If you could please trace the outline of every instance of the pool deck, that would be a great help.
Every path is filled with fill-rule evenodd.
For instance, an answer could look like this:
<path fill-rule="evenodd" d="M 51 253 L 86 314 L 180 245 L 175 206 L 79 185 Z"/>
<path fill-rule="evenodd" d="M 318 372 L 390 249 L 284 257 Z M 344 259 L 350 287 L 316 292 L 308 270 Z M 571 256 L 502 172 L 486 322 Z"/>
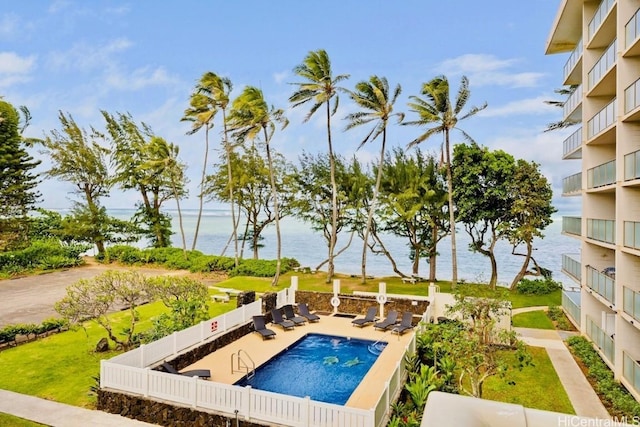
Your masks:
<path fill-rule="evenodd" d="M 361 328 L 351 325 L 352 318 L 348 318 L 320 315 L 321 321 L 314 323 L 307 323 L 292 330 L 285 331 L 278 326 L 271 324 L 266 326 L 276 332 L 277 336 L 273 339 L 263 340 L 259 333 L 252 333 L 218 350 L 184 369 L 210 369 L 212 373 L 212 381 L 228 384 L 233 384 L 245 375 L 244 371 L 231 373 L 231 356 L 241 350 L 245 351 L 255 363 L 256 367 L 261 365 L 308 333 L 317 333 L 372 340 L 382 340 L 388 343 L 374 364 L 344 406 L 370 410 L 375 406 L 398 363 L 402 361 L 405 349 L 415 331 L 407 331 L 402 336 L 385 331 L 375 330 L 372 325 Z"/>

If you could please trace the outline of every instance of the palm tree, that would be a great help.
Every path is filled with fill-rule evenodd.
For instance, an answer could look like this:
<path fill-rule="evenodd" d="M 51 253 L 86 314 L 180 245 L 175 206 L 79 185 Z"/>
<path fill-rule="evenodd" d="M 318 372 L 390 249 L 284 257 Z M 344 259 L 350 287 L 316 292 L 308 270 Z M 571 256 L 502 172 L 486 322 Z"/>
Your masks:
<path fill-rule="evenodd" d="M 427 126 L 427 130 L 421 135 L 409 143 L 409 147 L 415 146 L 435 134 L 443 134 L 444 148 L 441 144 L 441 150 L 446 158 L 445 162 L 448 186 L 449 217 L 451 233 L 452 267 L 452 286 L 457 285 L 457 265 L 455 231 L 455 218 L 453 204 L 453 189 L 451 169 L 450 140 L 450 134 L 452 130 L 457 129 L 461 132 L 464 138 L 472 142 L 474 141 L 467 133 L 457 127 L 457 123 L 474 115 L 487 107 L 486 102 L 478 107 L 472 107 L 464 114 L 460 116 L 462 110 L 465 106 L 470 96 L 468 79 L 463 75 L 454 103 L 451 102 L 449 83 L 445 75 L 441 75 L 434 78 L 428 82 L 423 84 L 422 93 L 426 99 L 411 95 L 409 104 L 410 110 L 418 114 L 418 120 L 403 123 L 407 125 Z"/>
<path fill-rule="evenodd" d="M 276 123 L 281 124 L 281 130 L 289 124 L 282 109 L 275 109 L 272 105 L 270 108 L 264 98 L 262 90 L 251 86 L 246 86 L 241 94 L 233 101 L 232 108 L 227 119 L 230 129 L 236 137 L 242 140 L 248 139 L 255 140 L 262 131 L 266 150 L 275 218 L 277 241 L 277 249 L 276 272 L 272 282 L 273 286 L 277 285 L 281 267 L 281 248 L 280 217 L 278 203 L 278 197 L 272 158 L 270 148 L 270 142 L 276 129 Z"/>
<path fill-rule="evenodd" d="M 202 84 L 202 78 L 190 99 L 190 104 L 189 108 L 185 110 L 184 115 L 181 121 L 188 121 L 192 122 L 192 129 L 186 134 L 190 135 L 194 134 L 204 127 L 205 131 L 205 150 L 200 184 L 199 199 L 199 208 L 192 246 L 193 251 L 196 246 L 203 207 L 204 191 L 204 183 L 205 183 L 209 149 L 209 131 L 214 125 L 213 121 L 218 109 L 214 100 L 204 94 L 200 93 L 198 89 Z"/>
<path fill-rule="evenodd" d="M 186 244 L 180 200 L 185 194 L 184 186 L 186 179 L 184 173 L 185 165 L 179 161 L 178 157 L 179 151 L 179 147 L 159 137 L 153 137 L 145 148 L 147 160 L 139 166 L 141 168 L 149 171 L 155 176 L 164 176 L 168 180 L 173 193 L 177 205 L 184 257 L 187 258 Z"/>
<path fill-rule="evenodd" d="M 382 134 L 382 140 L 376 182 L 369 210 L 363 239 L 364 243 L 362 258 L 362 282 L 366 283 L 366 255 L 368 247 L 368 239 L 381 181 L 386 145 L 387 123 L 392 116 L 397 116 L 400 123 L 404 117 L 404 113 L 393 113 L 393 106 L 401 92 L 401 87 L 398 83 L 391 96 L 389 92 L 389 86 L 386 78 L 373 75 L 368 81 L 362 81 L 356 84 L 355 91 L 350 93 L 351 98 L 363 111 L 356 112 L 349 115 L 345 118 L 349 121 L 345 131 L 371 122 L 377 122 L 368 134 L 363 139 L 358 149 L 368 142 L 374 140 Z"/>
<path fill-rule="evenodd" d="M 237 233 L 238 221 L 236 217 L 231 159 L 231 154 L 233 150 L 233 146 L 230 142 L 228 136 L 228 129 L 226 115 L 230 100 L 230 93 L 233 87 L 231 80 L 225 77 L 221 77 L 212 72 L 205 72 L 201 78 L 196 88 L 197 93 L 207 98 L 209 104 L 220 110 L 223 116 L 223 138 L 222 143 L 225 154 L 227 166 L 227 172 L 229 196 L 232 220 L 233 225 L 232 236 L 234 243 L 234 255 L 235 265 L 237 268 L 239 262 Z"/>
<path fill-rule="evenodd" d="M 332 203 L 331 232 L 329 243 L 327 284 L 331 281 L 334 274 L 334 252 L 337 240 L 337 218 L 338 214 L 336 173 L 335 168 L 335 158 L 333 150 L 331 128 L 331 117 L 336 113 L 339 103 L 337 92 L 344 89 L 337 86 L 338 83 L 349 78 L 348 74 L 343 74 L 333 77 L 330 60 L 326 51 L 321 49 L 316 51 L 310 51 L 301 64 L 294 68 L 294 73 L 307 81 L 299 83 L 292 83 L 298 86 L 298 90 L 290 96 L 289 100 L 294 108 L 307 103 L 312 103 L 311 109 L 305 117 L 304 122 L 308 121 L 324 104 L 326 108 L 327 138 L 330 164 L 330 177 L 332 189 Z M 333 106 L 330 105 L 333 97 Z"/>

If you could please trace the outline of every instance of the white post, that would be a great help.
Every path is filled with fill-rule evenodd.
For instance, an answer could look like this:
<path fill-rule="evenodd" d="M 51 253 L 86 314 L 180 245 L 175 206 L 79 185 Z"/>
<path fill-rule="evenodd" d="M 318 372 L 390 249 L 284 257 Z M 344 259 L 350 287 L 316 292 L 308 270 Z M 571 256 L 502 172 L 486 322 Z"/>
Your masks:
<path fill-rule="evenodd" d="M 383 318 L 384 316 L 384 306 L 387 299 L 386 292 L 386 283 L 384 282 L 379 282 L 379 289 L 378 293 L 377 300 L 379 303 L 379 307 L 380 317 Z"/>
<path fill-rule="evenodd" d="M 338 301 L 337 305 L 332 302 L 333 308 L 333 313 L 337 315 L 339 303 L 338 296 L 340 292 L 340 288 L 341 284 L 340 283 L 340 279 L 334 279 L 333 282 L 333 292 L 334 296 L 331 301 Z"/>
<path fill-rule="evenodd" d="M 149 369 L 148 367 L 144 369 L 144 378 L 145 376 L 144 385 L 143 396 L 147 397 L 149 396 L 149 392 L 150 384 L 149 386 L 150 378 L 150 367 Z"/>
<path fill-rule="evenodd" d="M 245 420 L 249 420 L 250 418 L 250 408 L 251 390 L 251 386 L 246 386 L 245 388 L 245 392 L 243 398 L 243 408 L 244 412 Z"/>
<path fill-rule="evenodd" d="M 144 355 L 145 344 L 141 344 L 139 348 L 140 348 L 140 358 L 139 362 L 140 364 L 140 368 L 144 368 L 145 366 L 145 353 Z"/>
<path fill-rule="evenodd" d="M 296 292 L 298 289 L 298 276 L 292 276 L 291 280 L 290 291 L 290 299 L 289 303 L 293 305 L 295 305 L 296 296 Z"/>
<path fill-rule="evenodd" d="M 303 414 L 301 414 L 301 420 L 304 420 L 305 424 L 303 425 L 308 426 L 312 425 L 311 424 L 310 398 L 309 396 L 305 396 L 305 403 L 306 404 L 302 405 Z"/>
<path fill-rule="evenodd" d="M 178 351 L 177 346 L 177 332 L 175 332 L 172 334 L 173 340 L 173 353 L 174 357 L 176 355 Z"/>
<path fill-rule="evenodd" d="M 197 395 L 198 386 L 197 382 L 199 379 L 199 377 L 195 376 L 193 377 L 192 378 L 192 385 L 194 392 L 194 399 L 192 403 L 192 407 L 195 408 L 197 407 L 198 396 Z"/>
<path fill-rule="evenodd" d="M 101 389 L 104 388 L 104 383 L 106 374 L 105 367 L 106 360 L 105 359 L 101 359 L 100 362 L 100 387 Z"/>

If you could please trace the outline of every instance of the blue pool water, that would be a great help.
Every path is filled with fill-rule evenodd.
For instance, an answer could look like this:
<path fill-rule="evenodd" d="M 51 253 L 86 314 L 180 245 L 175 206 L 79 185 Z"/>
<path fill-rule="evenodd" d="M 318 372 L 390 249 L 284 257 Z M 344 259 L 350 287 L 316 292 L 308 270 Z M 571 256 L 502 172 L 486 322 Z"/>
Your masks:
<path fill-rule="evenodd" d="M 243 378 L 235 384 L 242 386 L 249 385 L 257 389 L 299 397 L 309 396 L 313 400 L 342 405 L 347 401 L 375 361 L 386 343 L 359 339 L 319 334 L 307 334 L 287 349 L 256 369 L 255 377 L 249 379 Z"/>

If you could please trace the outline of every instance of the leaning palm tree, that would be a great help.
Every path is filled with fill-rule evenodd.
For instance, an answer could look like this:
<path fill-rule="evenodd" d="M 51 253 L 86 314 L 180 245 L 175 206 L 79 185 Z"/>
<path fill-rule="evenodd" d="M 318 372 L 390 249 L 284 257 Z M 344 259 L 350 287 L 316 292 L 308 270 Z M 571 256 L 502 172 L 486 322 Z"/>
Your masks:
<path fill-rule="evenodd" d="M 427 130 L 421 135 L 409 143 L 409 147 L 419 144 L 435 134 L 443 134 L 443 145 L 441 145 L 441 151 L 445 159 L 448 187 L 449 217 L 451 233 L 452 267 L 452 285 L 457 286 L 457 264 L 455 230 L 455 220 L 453 200 L 453 189 L 451 167 L 450 140 L 450 134 L 452 130 L 457 129 L 462 133 L 463 137 L 470 141 L 474 141 L 467 133 L 457 127 L 457 123 L 476 114 L 487 107 L 486 103 L 478 107 L 472 107 L 464 114 L 460 116 L 462 110 L 465 106 L 470 96 L 468 79 L 463 75 L 454 103 L 451 102 L 449 82 L 445 76 L 441 75 L 434 78 L 428 82 L 423 84 L 422 93 L 427 98 L 421 98 L 417 96 L 410 96 L 409 109 L 419 115 L 417 120 L 405 122 L 405 125 L 427 126 Z"/>
<path fill-rule="evenodd" d="M 305 117 L 304 122 L 308 121 L 324 104 L 326 108 L 326 117 L 327 137 L 330 167 L 330 177 L 332 189 L 332 204 L 331 233 L 329 239 L 327 284 L 331 281 L 334 274 L 334 252 L 337 240 L 337 189 L 335 165 L 335 158 L 333 149 L 331 129 L 331 118 L 336 112 L 339 104 L 338 91 L 344 91 L 342 87 L 338 87 L 338 83 L 349 78 L 348 74 L 342 74 L 334 77 L 332 74 L 331 63 L 326 51 L 321 49 L 316 51 L 312 51 L 304 58 L 303 62 L 294 68 L 294 74 L 307 81 L 293 84 L 299 88 L 290 96 L 289 100 L 294 108 L 308 103 L 312 103 L 311 109 Z M 333 106 L 330 105 L 333 97 Z"/>
<path fill-rule="evenodd" d="M 345 131 L 372 122 L 376 122 L 374 126 L 361 142 L 359 148 L 370 141 L 374 141 L 378 136 L 382 135 L 382 140 L 376 182 L 370 205 L 363 237 L 364 243 L 362 255 L 362 282 L 366 283 L 366 256 L 368 248 L 368 240 L 380 186 L 386 147 L 387 123 L 392 116 L 398 116 L 398 123 L 404 118 L 404 113 L 393 113 L 393 106 L 401 92 L 401 85 L 397 85 L 391 95 L 389 91 L 389 86 L 386 78 L 373 75 L 368 81 L 362 81 L 357 84 L 354 92 L 350 92 L 350 98 L 363 110 L 349 115 L 345 118 L 349 121 Z"/>
<path fill-rule="evenodd" d="M 205 132 L 205 150 L 203 160 L 203 165 L 200 184 L 199 199 L 199 208 L 192 246 L 193 251 L 196 246 L 203 208 L 204 190 L 204 186 L 206 178 L 206 171 L 208 159 L 209 147 L 209 131 L 214 125 L 214 118 L 218 110 L 216 103 L 209 97 L 199 92 L 198 87 L 202 84 L 202 79 L 197 86 L 193 94 L 191 95 L 189 108 L 185 110 L 184 115 L 181 121 L 188 121 L 192 122 L 192 129 L 186 134 L 191 135 L 204 128 Z"/>
<path fill-rule="evenodd" d="M 205 72 L 202 77 L 196 89 L 198 93 L 208 98 L 209 102 L 222 112 L 223 124 L 223 138 L 222 143 L 225 154 L 227 166 L 227 172 L 229 196 L 232 221 L 233 226 L 232 233 L 232 237 L 234 244 L 234 254 L 235 266 L 238 266 L 239 259 L 237 231 L 238 223 L 235 211 L 235 206 L 232 170 L 231 163 L 231 156 L 233 149 L 233 145 L 229 140 L 228 129 L 226 115 L 230 100 L 230 93 L 233 87 L 231 80 L 225 77 L 221 77 L 212 72 Z"/>
<path fill-rule="evenodd" d="M 275 109 L 273 106 L 269 107 L 261 90 L 255 87 L 247 86 L 239 96 L 233 101 L 231 110 L 227 120 L 230 129 L 235 137 L 241 140 L 255 140 L 262 133 L 266 149 L 275 221 L 277 240 L 276 272 L 272 282 L 273 287 L 278 284 L 281 266 L 281 248 L 280 217 L 276 184 L 270 147 L 270 143 L 276 128 L 276 123 L 281 124 L 281 130 L 289 124 L 282 109 Z"/>

